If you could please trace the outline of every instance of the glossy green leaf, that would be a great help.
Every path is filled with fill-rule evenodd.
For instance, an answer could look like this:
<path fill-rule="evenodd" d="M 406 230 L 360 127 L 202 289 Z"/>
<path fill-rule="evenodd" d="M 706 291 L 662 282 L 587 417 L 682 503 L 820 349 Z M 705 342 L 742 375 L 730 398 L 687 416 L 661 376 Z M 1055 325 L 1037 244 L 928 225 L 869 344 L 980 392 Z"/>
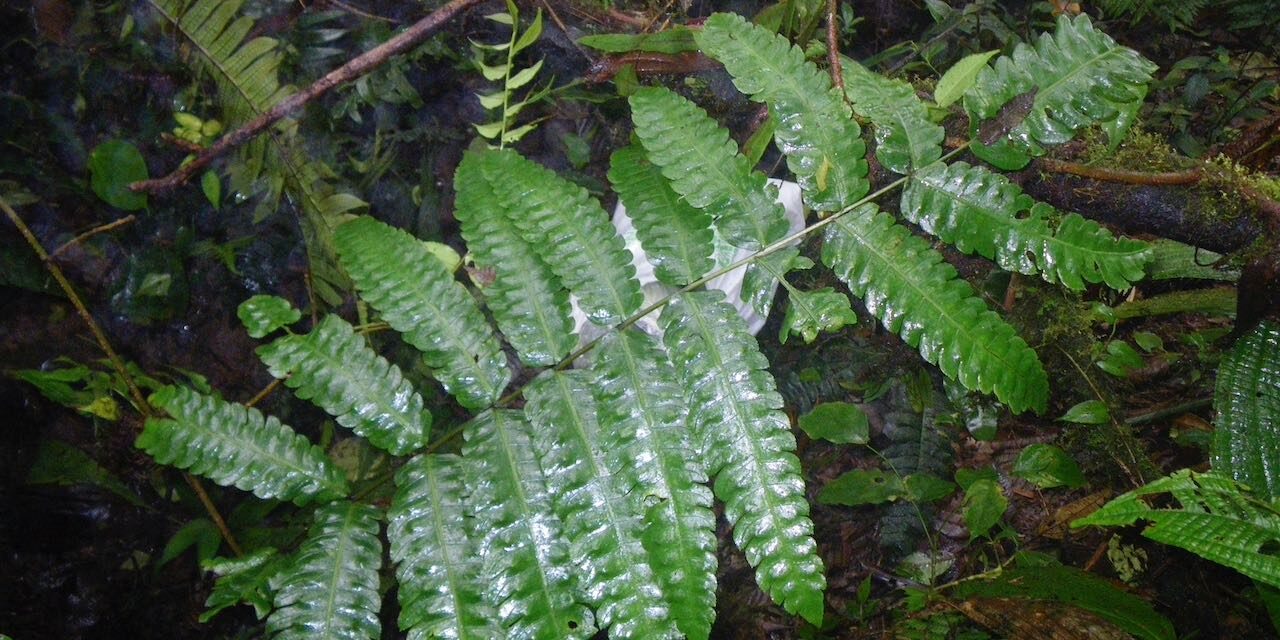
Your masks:
<path fill-rule="evenodd" d="M 971 540 L 987 534 L 1000 520 L 1008 507 L 1008 500 L 997 481 L 982 479 L 974 482 L 964 489 L 963 515 L 966 526 L 969 530 Z"/>
<path fill-rule="evenodd" d="M 275 296 L 259 294 L 247 299 L 238 306 L 237 315 L 251 337 L 262 338 L 280 328 L 298 321 L 301 317 L 301 312 L 295 308 L 285 299 Z"/>
<path fill-rule="evenodd" d="M 264 498 L 284 500 L 302 504 L 312 500 L 325 501 L 346 495 L 348 488 L 341 471 L 328 460 L 323 451 L 274 417 L 264 415 L 254 409 L 197 393 L 183 387 L 169 386 L 158 391 L 149 398 L 150 403 L 168 413 L 171 419 L 149 418 L 135 444 L 161 463 L 171 465 L 211 479 L 219 484 L 237 487 Z"/>
<path fill-rule="evenodd" d="M 243 556 L 234 558 L 212 558 L 202 563 L 201 568 L 217 575 L 214 585 L 205 603 L 206 610 L 197 620 L 203 625 L 224 609 L 243 603 L 253 607 L 258 619 L 264 618 L 271 610 L 274 591 L 270 586 L 271 579 L 289 563 L 272 547 L 264 547 Z"/>
<path fill-rule="evenodd" d="M 1058 420 L 1080 424 L 1103 424 L 1110 421 L 1109 409 L 1104 402 L 1097 400 L 1091 400 L 1078 403 L 1070 408 Z"/>
<path fill-rule="evenodd" d="M 906 218 L 962 251 L 994 259 L 1002 268 L 1026 274 L 1039 274 L 1048 282 L 1061 284 L 1073 290 L 1083 290 L 1086 283 L 1103 282 L 1113 288 L 1123 290 L 1145 277 L 1145 265 L 1150 259 L 1150 251 L 1145 243 L 1115 236 L 1099 225 L 1076 214 L 1063 215 L 1043 203 L 1037 203 L 1006 178 L 981 167 L 958 162 L 949 165 L 934 163 L 914 173 L 902 195 L 902 211 Z"/>
<path fill-rule="evenodd" d="M 396 455 L 404 455 L 425 446 L 432 420 L 421 397 L 397 367 L 373 351 L 348 323 L 333 314 L 326 316 L 309 334 L 285 336 L 258 349 L 258 354 L 273 376 L 283 380 L 299 398 L 310 401 L 334 416 L 339 424 L 366 438 L 374 445 Z"/>
<path fill-rule="evenodd" d="M 606 452 L 611 467 L 616 470 L 624 486 L 632 486 L 626 497 L 638 502 L 644 516 L 639 536 L 678 629 L 692 640 L 707 640 L 715 616 L 716 568 L 715 516 L 711 509 L 712 494 L 705 484 L 708 477 L 699 457 L 689 455 L 692 443 L 685 423 L 688 411 L 678 376 L 659 345 L 650 336 L 633 328 L 608 336 L 596 350 L 593 368 L 600 376 L 593 389 L 599 405 L 598 418 L 629 445 Z"/>
<path fill-rule="evenodd" d="M 503 334 L 526 365 L 547 366 L 554 364 L 570 352 L 578 340 L 573 330 L 568 293 L 562 283 L 533 246 L 525 242 L 505 213 L 494 205 L 497 197 L 484 169 L 490 157 L 487 153 L 467 152 L 458 167 L 454 181 L 456 193 L 455 216 L 460 223 L 461 231 L 478 270 L 493 270 L 493 281 L 483 289 L 486 302 Z"/>
<path fill-rule="evenodd" d="M 508 637 L 550 640 L 591 638 L 596 632 L 592 611 L 580 601 L 579 570 L 571 559 L 568 544 L 562 536 L 562 521 L 555 515 L 531 438 L 531 428 L 522 413 L 508 410 L 488 410 L 465 424 L 463 454 L 471 466 L 467 478 L 472 519 L 468 520 L 467 536 L 476 544 L 485 570 L 481 580 L 485 601 L 496 610 Z"/>
<path fill-rule="evenodd" d="M 825 578 L 812 535 L 813 529 L 788 420 L 780 410 L 782 401 L 766 368 L 768 363 L 742 320 L 719 292 L 693 292 L 676 297 L 660 316 L 666 347 L 687 391 L 695 450 L 704 458 L 709 473 L 714 479 L 714 493 L 725 502 L 725 516 L 734 529 L 734 540 L 754 568 L 759 586 L 786 610 L 818 625 L 823 618 Z"/>
<path fill-rule="evenodd" d="M 658 53 L 673 54 L 695 51 L 699 48 L 693 32 L 690 28 L 677 25 L 669 29 L 652 33 L 638 34 L 619 33 L 590 35 L 579 38 L 577 42 L 582 45 L 606 53 L 624 53 L 634 51 L 645 51 Z"/>
<path fill-rule="evenodd" d="M 855 61 L 842 57 L 843 78 L 846 92 L 855 113 L 873 122 L 876 145 L 876 159 L 886 168 L 904 174 L 932 163 L 941 157 L 945 130 L 930 119 L 927 107 L 916 95 L 914 87 L 904 81 L 888 78 L 868 70 Z"/>
<path fill-rule="evenodd" d="M 903 480 L 906 498 L 912 502 L 921 503 L 933 502 L 950 496 L 957 489 L 956 484 L 929 474 L 914 474 L 906 476 Z"/>
<path fill-rule="evenodd" d="M 782 36 L 732 13 L 717 13 L 708 18 L 695 37 L 702 50 L 723 63 L 739 90 L 768 105 L 777 122 L 774 137 L 779 149 L 786 155 L 788 166 L 803 189 L 806 205 L 819 211 L 837 211 L 862 197 L 869 189 L 865 151 L 858 126 L 828 75 L 806 59 L 804 52 Z"/>
<path fill-rule="evenodd" d="M 500 636 L 496 611 L 483 599 L 482 564 L 476 545 L 468 538 L 465 525 L 467 485 L 464 460 L 454 455 L 422 455 L 409 460 L 396 474 L 397 490 L 388 514 L 387 536 L 390 543 L 390 557 L 396 564 L 400 609 L 399 624 L 411 640 L 446 638 L 483 640 Z"/>
<path fill-rule="evenodd" d="M 633 441 L 625 430 L 602 429 L 597 419 L 592 389 L 596 382 L 593 372 L 582 370 L 561 372 L 548 370 L 525 387 L 525 413 L 534 427 L 534 443 L 556 514 L 561 518 L 574 560 L 582 567 L 585 582 L 593 586 L 586 592 L 589 603 L 595 606 L 598 625 L 608 628 L 611 638 L 681 638 L 639 538 L 645 504 L 626 498 L 634 486 L 625 486 L 617 472 L 612 453 L 629 447 Z"/>
<path fill-rule="evenodd" d="M 824 487 L 818 496 L 818 502 L 822 504 L 851 506 L 872 505 L 896 500 L 906 495 L 907 490 L 902 478 L 891 472 L 879 469 L 857 469 L 843 474 Z"/>
<path fill-rule="evenodd" d="M 218 175 L 212 171 L 207 171 L 202 175 L 201 182 L 201 189 L 208 202 L 216 209 L 220 207 L 222 191 L 222 183 Z"/>
<path fill-rule="evenodd" d="M 367 505 L 340 500 L 317 509 L 311 529 L 294 557 L 288 570 L 276 574 L 275 610 L 267 618 L 267 631 L 274 640 L 367 640 L 381 637 L 378 613 L 382 602 L 378 590 L 382 551 L 378 508 Z"/>
<path fill-rule="evenodd" d="M 131 143 L 121 140 L 110 140 L 100 144 L 91 151 L 89 158 L 90 185 L 95 194 L 108 204 L 121 210 L 130 211 L 144 209 L 147 205 L 146 193 L 135 193 L 129 189 L 129 184 L 142 180 L 146 180 L 149 176 L 145 160 L 137 148 Z"/>
<path fill-rule="evenodd" d="M 779 341 L 785 344 L 788 336 L 792 334 L 800 335 L 806 344 L 812 343 L 821 331 L 832 332 L 837 331 L 847 325 L 857 325 L 858 317 L 851 307 L 847 296 L 828 287 L 811 292 L 797 291 L 791 292 L 788 299 L 788 305 L 779 334 Z"/>
<path fill-rule="evenodd" d="M 1182 548 L 1273 586 L 1280 586 L 1280 558 L 1274 553 L 1280 543 L 1280 515 L 1264 495 L 1255 493 L 1230 478 L 1214 473 L 1201 474 L 1183 470 L 1116 498 L 1089 516 L 1073 522 L 1071 526 L 1126 526 L 1141 520 L 1148 523 L 1142 534 L 1150 539 Z M 1153 507 L 1167 496 L 1177 500 L 1177 506 Z"/>
<path fill-rule="evenodd" d="M 647 160 L 642 148 L 634 144 L 618 150 L 612 155 L 608 177 L 634 224 L 638 238 L 658 280 L 673 286 L 684 286 L 714 269 L 712 219 L 706 213 L 693 207 L 675 192 L 658 167 Z"/>
<path fill-rule="evenodd" d="M 644 298 L 632 266 L 632 258 L 600 205 L 581 187 L 510 150 L 485 151 L 485 161 L 481 167 L 509 222 L 518 228 L 521 235 L 568 289 L 578 296 L 583 311 L 592 322 L 606 326 L 620 322 L 639 309 Z"/>
<path fill-rule="evenodd" d="M 662 87 L 647 87 L 638 90 L 629 97 L 636 132 L 652 163 L 659 166 L 674 190 L 691 205 L 704 211 L 715 219 L 717 231 L 732 245 L 746 249 L 757 249 L 785 237 L 789 229 L 784 208 L 777 201 L 763 174 L 753 170 L 729 137 L 728 131 L 720 127 L 700 108 L 686 99 Z"/>
<path fill-rule="evenodd" d="M 423 353 L 423 358 L 445 388 L 464 406 L 474 409 L 487 407 L 498 399 L 512 375 L 496 337 L 471 296 L 417 239 L 404 232 L 367 217 L 361 217 L 344 224 L 334 234 L 342 264 L 360 289 L 362 297 L 380 312 L 383 319 L 401 334 L 405 341 Z"/>
<path fill-rule="evenodd" d="M 1059 487 L 1078 488 L 1084 486 L 1086 481 L 1075 460 L 1059 447 L 1047 444 L 1032 444 L 1022 450 L 1014 464 L 1012 475 L 1025 479 L 1043 489 Z"/>
<path fill-rule="evenodd" d="M 1048 400 L 1048 381 L 1037 356 L 1007 323 L 984 305 L 950 265 L 924 242 L 871 205 L 865 205 L 829 225 L 825 235 L 821 258 L 883 324 L 919 350 L 924 359 L 938 365 L 942 372 L 972 390 L 993 393 L 1016 413 L 1030 409 L 1043 412 Z"/>
<path fill-rule="evenodd" d="M 980 71 L 987 67 L 987 63 L 994 55 L 998 54 L 999 50 L 992 50 L 968 55 L 953 63 L 937 82 L 934 92 L 934 100 L 938 107 L 945 108 L 960 99 L 964 94 L 975 82 Z"/>
<path fill-rule="evenodd" d="M 1116 377 L 1124 377 L 1131 372 L 1144 367 L 1144 362 L 1141 355 L 1131 346 L 1123 340 L 1113 340 L 1106 345 L 1106 354 L 1095 363 L 1099 368 Z"/>
<path fill-rule="evenodd" d="M 869 419 L 860 406 L 843 402 L 827 402 L 815 406 L 810 412 L 799 417 L 798 427 L 812 438 L 824 440 L 838 444 L 866 444 L 869 440 Z"/>
<path fill-rule="evenodd" d="M 1219 367 L 1214 403 L 1218 416 L 1211 454 L 1213 469 L 1252 487 L 1262 496 L 1273 498 L 1280 496 L 1280 469 L 1276 466 L 1280 457 L 1280 324 L 1268 320 L 1261 323 L 1237 342 Z"/>

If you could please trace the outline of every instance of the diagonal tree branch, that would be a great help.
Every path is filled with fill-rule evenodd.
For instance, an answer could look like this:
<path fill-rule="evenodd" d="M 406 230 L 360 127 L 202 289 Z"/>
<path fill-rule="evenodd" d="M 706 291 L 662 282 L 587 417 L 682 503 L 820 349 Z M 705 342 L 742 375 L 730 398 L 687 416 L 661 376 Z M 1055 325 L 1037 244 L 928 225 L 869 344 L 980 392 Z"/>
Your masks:
<path fill-rule="evenodd" d="M 356 57 L 322 77 L 302 91 L 283 100 L 257 118 L 223 137 L 193 160 L 166 176 L 132 183 L 129 188 L 136 192 L 158 193 L 170 190 L 184 183 L 215 160 L 260 134 L 285 117 L 299 110 L 305 105 L 335 88 L 367 74 L 394 56 L 405 52 L 420 43 L 442 25 L 463 10 L 481 0 L 452 0 L 382 44 Z"/>

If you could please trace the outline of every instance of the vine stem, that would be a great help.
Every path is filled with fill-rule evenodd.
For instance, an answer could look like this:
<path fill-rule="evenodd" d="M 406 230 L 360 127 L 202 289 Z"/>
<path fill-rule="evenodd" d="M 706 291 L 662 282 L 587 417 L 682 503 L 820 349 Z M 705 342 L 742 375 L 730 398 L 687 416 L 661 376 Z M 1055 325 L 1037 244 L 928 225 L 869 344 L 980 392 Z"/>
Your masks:
<path fill-rule="evenodd" d="M 62 290 L 92 334 L 99 348 L 103 351 L 111 365 L 126 386 L 135 405 L 144 418 L 154 417 L 154 414 L 134 379 L 129 373 L 123 360 L 112 346 L 101 328 L 92 316 L 81 298 L 65 275 L 22 219 L 4 198 L 0 196 L 0 208 L 15 226 Z M 243 551 L 218 510 L 198 479 L 189 473 L 183 472 L 184 478 L 204 507 L 208 516 L 213 522 L 228 545 L 237 556 L 243 555 Z"/>

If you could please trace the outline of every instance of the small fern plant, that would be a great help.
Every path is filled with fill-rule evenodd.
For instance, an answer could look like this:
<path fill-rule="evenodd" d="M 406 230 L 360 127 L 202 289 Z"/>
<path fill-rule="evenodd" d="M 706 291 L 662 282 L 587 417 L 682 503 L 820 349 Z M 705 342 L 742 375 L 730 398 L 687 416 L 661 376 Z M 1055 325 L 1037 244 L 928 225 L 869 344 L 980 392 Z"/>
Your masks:
<path fill-rule="evenodd" d="M 677 292 L 648 306 L 626 247 L 601 207 L 584 189 L 506 148 L 472 148 L 455 173 L 456 216 L 475 263 L 495 276 L 471 291 L 416 238 L 368 217 L 351 218 L 333 233 L 340 264 L 365 302 L 415 350 L 444 390 L 471 412 L 457 453 L 443 453 L 419 392 L 344 319 L 327 315 L 306 334 L 286 333 L 258 351 L 271 373 L 374 446 L 398 457 L 389 509 L 358 500 L 326 452 L 276 419 L 243 406 L 174 386 L 150 398 L 169 417 L 149 420 L 137 444 L 157 459 L 258 495 L 314 507 L 312 531 L 284 561 L 270 550 L 230 563 L 215 592 L 224 604 L 236 588 L 258 606 L 270 601 L 267 626 L 275 637 L 371 638 L 377 636 L 382 522 L 398 582 L 399 624 L 413 638 L 587 638 L 604 629 L 614 638 L 708 638 L 714 617 L 716 561 L 714 499 L 723 502 L 725 518 L 764 592 L 787 611 L 817 625 L 823 618 L 825 582 L 793 436 L 767 363 L 746 324 L 721 291 L 700 289 L 714 275 L 746 265 L 742 300 L 764 310 L 775 287 L 792 269 L 804 266 L 774 191 L 706 112 L 670 90 L 649 86 L 629 97 L 638 142 L 613 154 L 609 174 L 660 281 Z M 981 166 L 943 162 L 941 131 L 910 87 L 845 61 L 845 96 L 786 39 L 731 14 L 716 14 L 695 37 L 701 50 L 723 62 L 740 90 L 769 106 L 777 122 L 774 138 L 818 219 L 804 233 L 824 229 L 822 260 L 885 326 L 970 390 L 992 393 L 1014 411 L 1045 409 L 1049 385 L 1035 353 L 927 243 L 873 204 L 867 173 L 867 149 L 858 120 L 871 123 L 880 164 L 900 174 L 902 216 L 956 247 L 1075 290 L 1094 282 L 1121 288 L 1142 277 L 1147 248 L 1079 217 L 1033 201 L 1005 178 Z M 1012 165 L 1095 124 L 1116 135 L 1142 95 L 1153 65 L 1099 32 L 1083 17 L 1059 19 L 1056 31 L 981 70 L 963 102 L 988 154 Z M 786 330 L 807 337 L 847 322 L 849 297 L 833 290 L 802 291 L 790 285 Z M 300 313 L 278 298 L 256 297 L 240 309 L 251 335 L 264 337 L 299 320 Z M 715 238 L 754 253 L 740 265 L 720 265 L 713 256 Z M 603 337 L 583 342 L 571 317 L 575 304 Z M 536 376 L 518 390 L 505 345 Z M 649 313 L 660 314 L 653 335 L 634 326 Z"/>

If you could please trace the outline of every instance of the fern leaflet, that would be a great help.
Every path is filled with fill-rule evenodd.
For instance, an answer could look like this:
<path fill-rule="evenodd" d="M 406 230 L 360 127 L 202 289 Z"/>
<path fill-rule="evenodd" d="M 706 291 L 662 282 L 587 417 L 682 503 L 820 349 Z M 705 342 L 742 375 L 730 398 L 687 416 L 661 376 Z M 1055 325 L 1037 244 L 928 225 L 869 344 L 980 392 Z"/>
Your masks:
<path fill-rule="evenodd" d="M 465 524 L 467 508 L 461 498 L 467 494 L 466 460 L 453 455 L 423 455 L 410 460 L 396 474 L 397 491 L 388 514 L 388 537 L 399 583 L 398 592 L 401 609 L 399 624 L 411 640 L 442 638 L 483 640 L 500 636 L 495 611 L 482 597 L 481 562 L 466 534 Z"/>
<path fill-rule="evenodd" d="M 696 456 L 688 455 L 691 443 L 685 425 L 688 410 L 675 372 L 662 349 L 650 336 L 633 328 L 606 338 L 596 350 L 593 368 L 600 376 L 594 388 L 601 423 L 610 425 L 620 439 L 630 440 L 629 445 L 607 451 L 609 467 L 625 478 L 626 495 L 644 517 L 639 535 L 650 564 L 662 588 L 672 617 L 682 632 L 691 640 L 705 640 L 709 635 L 715 612 L 716 565 L 715 516 L 711 509 L 712 495 L 705 485 L 707 473 Z"/>
<path fill-rule="evenodd" d="M 789 613 L 798 614 L 815 625 L 822 623 L 824 579 L 822 562 L 818 556 L 798 461 L 794 453 L 795 441 L 765 360 L 744 322 L 719 292 L 693 292 L 676 297 L 660 317 L 666 347 L 687 391 L 695 449 L 701 454 L 714 481 L 714 493 L 725 502 L 725 516 L 734 528 L 734 539 L 755 571 L 760 587 Z"/>
<path fill-rule="evenodd" d="M 274 376 L 283 380 L 301 398 L 311 401 L 336 418 L 337 422 L 369 440 L 373 444 L 396 455 L 404 455 L 425 445 L 432 415 L 424 409 L 423 400 L 398 369 L 367 346 L 350 325 L 332 313 L 326 316 L 310 334 L 286 336 L 260 348 L 257 352 Z"/>
<path fill-rule="evenodd" d="M 471 295 L 417 239 L 404 232 L 367 217 L 360 217 L 339 227 L 335 237 L 341 261 L 366 300 L 381 312 L 383 318 L 423 355 L 424 360 L 436 373 L 444 387 L 464 406 L 474 409 L 486 408 L 497 400 L 511 377 L 505 355 Z"/>
<path fill-rule="evenodd" d="M 1051 206 L 1034 201 L 1006 178 L 980 167 L 957 162 L 950 165 L 935 163 L 914 172 L 902 196 L 901 207 L 904 217 L 960 250 L 993 259 L 1004 269 L 1026 274 L 1040 273 L 1047 282 L 1059 282 L 1072 290 L 1083 290 L 1085 282 L 1104 282 L 1113 289 L 1124 290 L 1145 276 L 1145 265 L 1152 254 L 1145 243 L 1115 236 L 1096 223 L 1073 213 L 1062 216 L 1055 229 L 1051 228 L 1051 218 L 1060 217 Z"/>
<path fill-rule="evenodd" d="M 929 119 L 928 110 L 916 95 L 911 84 L 872 72 L 853 60 L 842 58 L 842 74 L 846 93 L 856 114 L 873 122 L 876 145 L 876 159 L 885 167 L 902 175 L 923 167 L 941 158 L 945 130 Z"/>
<path fill-rule="evenodd" d="M 375 507 L 342 500 L 319 508 L 308 536 L 293 559 L 290 569 L 276 574 L 274 610 L 267 618 L 267 631 L 277 640 L 346 640 L 380 638 L 378 575 L 382 557 L 382 547 L 378 536 L 380 512 Z"/>
<path fill-rule="evenodd" d="M 1276 461 L 1280 456 L 1280 326 L 1270 321 L 1265 321 L 1239 341 L 1223 361 L 1219 370 L 1214 400 L 1218 417 L 1211 454 L 1213 469 L 1251 486 L 1261 495 L 1273 499 L 1280 495 L 1280 471 L 1276 467 Z"/>
<path fill-rule="evenodd" d="M 606 454 L 628 448 L 631 443 L 622 430 L 603 430 L 598 422 L 591 392 L 595 377 L 589 372 L 580 370 L 567 372 L 547 371 L 525 387 L 525 413 L 534 427 L 534 443 L 555 511 L 562 521 L 575 560 L 583 569 L 588 598 L 597 608 L 598 624 L 609 628 L 612 638 L 675 638 L 680 636 L 670 616 L 662 593 L 638 537 L 643 511 L 636 502 L 625 498 L 633 487 L 623 486 Z"/>
<path fill-rule="evenodd" d="M 323 451 L 274 417 L 264 415 L 254 409 L 197 393 L 184 387 L 167 386 L 152 394 L 149 401 L 169 414 L 173 419 L 148 419 L 135 444 L 162 464 L 172 465 L 209 478 L 223 486 L 234 486 L 252 492 L 260 498 L 287 500 L 300 505 L 313 500 L 326 501 L 345 496 L 349 490 L 342 472 L 328 460 Z"/>
<path fill-rule="evenodd" d="M 1047 406 L 1048 386 L 1046 375 L 1034 351 L 997 314 L 991 312 L 937 252 L 870 203 L 843 216 L 827 228 L 821 258 L 882 323 L 947 375 L 970 389 L 993 393 L 1016 413 L 1030 409 L 1040 412 Z"/>

